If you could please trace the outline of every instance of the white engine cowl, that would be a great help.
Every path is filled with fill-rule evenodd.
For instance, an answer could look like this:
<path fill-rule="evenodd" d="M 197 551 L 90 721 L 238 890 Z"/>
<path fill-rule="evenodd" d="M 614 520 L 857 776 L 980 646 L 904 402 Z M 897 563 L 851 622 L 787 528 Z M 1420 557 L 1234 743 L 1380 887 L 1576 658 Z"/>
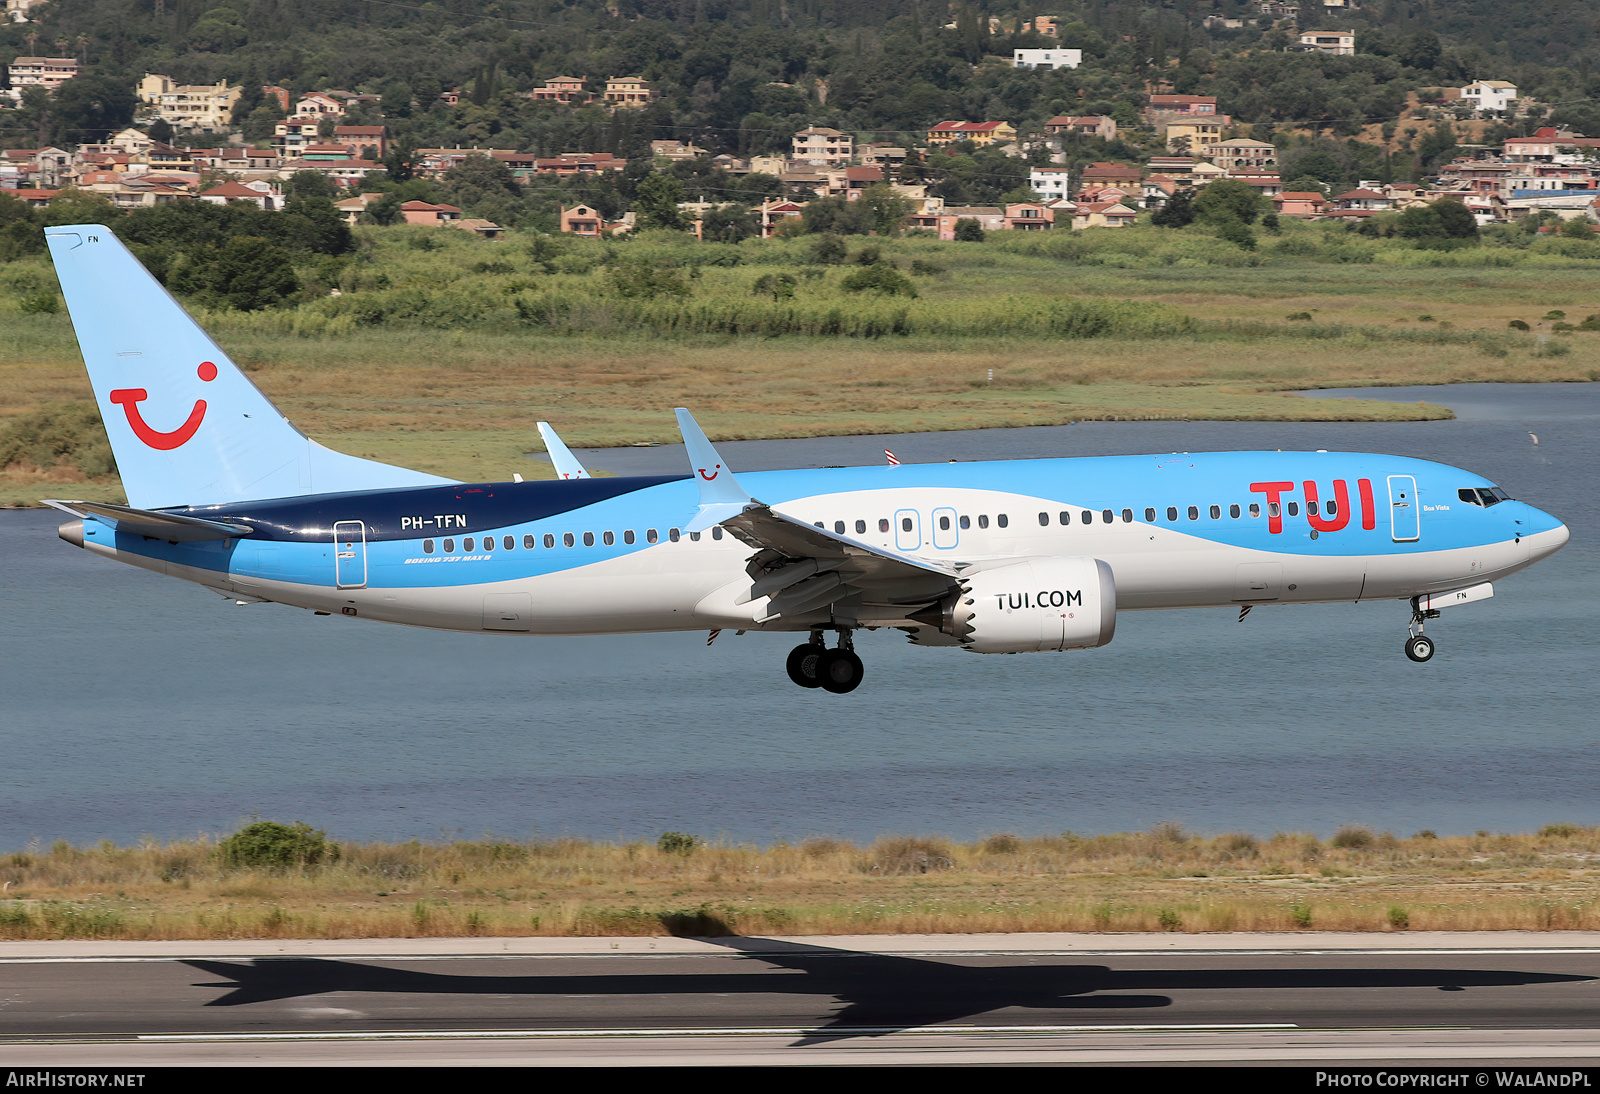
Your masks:
<path fill-rule="evenodd" d="M 968 651 L 983 653 L 1013 653 L 1092 648 L 1108 644 L 1114 636 L 1116 617 L 1116 592 L 1113 570 L 1103 560 L 1081 557 L 1035 559 L 987 569 L 961 577 L 963 589 L 949 613 L 950 630 Z"/>

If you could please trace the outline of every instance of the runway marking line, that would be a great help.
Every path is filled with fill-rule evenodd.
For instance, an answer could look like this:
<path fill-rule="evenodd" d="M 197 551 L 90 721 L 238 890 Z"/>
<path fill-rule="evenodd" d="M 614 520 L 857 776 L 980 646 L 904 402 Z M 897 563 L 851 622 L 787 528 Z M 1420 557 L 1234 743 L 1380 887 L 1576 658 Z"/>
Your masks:
<path fill-rule="evenodd" d="M 1256 1024 L 1193 1024 L 1118 1026 L 936 1026 L 929 1027 L 867 1026 L 835 1027 L 823 1031 L 815 1027 L 743 1027 L 639 1029 L 622 1028 L 557 1030 L 314 1031 L 241 1033 L 140 1034 L 89 1038 L 6 1038 L 0 1041 L 0 1047 L 24 1044 L 265 1042 L 300 1041 L 539 1039 L 581 1038 L 759 1036 L 802 1037 L 823 1034 L 842 1037 L 898 1034 L 921 1035 L 1020 1035 L 1284 1032 L 1305 1030 L 1293 1023 L 1260 1023 Z M 1428 1029 L 1456 1027 L 1417 1027 Z"/>

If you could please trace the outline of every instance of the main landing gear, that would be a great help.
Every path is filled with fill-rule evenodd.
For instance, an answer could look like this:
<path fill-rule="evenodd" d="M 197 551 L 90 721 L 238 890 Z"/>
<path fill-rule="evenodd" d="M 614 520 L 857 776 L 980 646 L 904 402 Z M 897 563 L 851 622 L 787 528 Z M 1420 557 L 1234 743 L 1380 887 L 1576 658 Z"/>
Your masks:
<path fill-rule="evenodd" d="M 1440 617 L 1439 610 L 1420 610 L 1417 598 L 1411 600 L 1412 614 L 1409 629 L 1410 633 L 1404 647 L 1406 657 L 1413 662 L 1420 663 L 1430 660 L 1435 652 L 1435 642 L 1424 635 L 1423 630 L 1426 620 Z"/>
<path fill-rule="evenodd" d="M 853 640 L 849 629 L 840 629 L 837 648 L 831 649 L 826 648 L 822 630 L 813 630 L 809 642 L 796 647 L 788 655 L 786 667 L 790 679 L 799 686 L 810 688 L 821 688 L 836 694 L 848 693 L 858 687 L 864 676 L 864 665 L 853 649 Z"/>

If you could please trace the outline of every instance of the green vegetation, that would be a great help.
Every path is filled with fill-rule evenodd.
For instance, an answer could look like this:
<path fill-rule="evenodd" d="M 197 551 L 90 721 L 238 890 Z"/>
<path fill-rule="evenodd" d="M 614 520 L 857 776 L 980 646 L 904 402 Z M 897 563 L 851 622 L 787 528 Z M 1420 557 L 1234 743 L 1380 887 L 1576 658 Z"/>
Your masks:
<path fill-rule="evenodd" d="M 607 242 L 515 232 L 495 243 L 444 228 L 360 228 L 341 254 L 285 245 L 298 286 L 283 304 L 240 310 L 214 284 L 189 297 L 199 319 L 292 419 L 324 442 L 357 454 L 474 481 L 529 473 L 537 418 L 550 417 L 577 446 L 669 439 L 671 405 L 694 405 L 716 437 L 771 437 L 1049 424 L 1094 418 L 1397 419 L 1442 416 L 1438 407 L 1298 399 L 1282 393 L 1306 387 L 1582 378 L 1600 377 L 1600 318 L 1556 328 L 1548 313 L 1588 316 L 1600 243 L 1516 234 L 1446 250 L 1293 222 L 1246 252 L 1199 222 L 1190 227 L 991 234 L 985 243 L 948 243 L 929 238 L 809 236 L 721 245 L 659 230 Z M 102 431 L 89 412 L 60 407 L 90 401 L 67 315 L 24 303 L 57 290 L 44 256 L 28 255 L 0 265 L 1 503 L 64 495 L 117 500 Z M 231 237 L 173 234 L 136 245 L 164 251 L 168 281 L 209 254 L 224 254 Z M 862 274 L 901 278 L 917 295 L 850 290 L 847 281 Z"/>
<path fill-rule="evenodd" d="M 1359 846 L 1302 833 L 1196 835 L 1170 823 L 1142 833 L 1028 836 L 1000 833 L 967 844 L 936 837 L 884 837 L 865 845 L 823 837 L 762 847 L 705 841 L 673 831 L 654 841 L 615 843 L 576 839 L 339 845 L 338 853 L 309 854 L 322 835 L 304 826 L 256 824 L 223 841 L 143 842 L 137 847 L 57 845 L 0 855 L 0 939 L 660 935 L 1049 931 L 1592 930 L 1600 927 L 1600 828 L 1553 823 L 1535 835 L 1397 836 L 1365 829 Z M 247 835 L 260 864 L 247 866 L 226 851 Z"/>
<path fill-rule="evenodd" d="M 222 840 L 218 845 L 218 859 L 226 867 L 252 869 L 276 869 L 307 868 L 338 860 L 339 847 L 328 842 L 325 833 L 301 822 L 290 825 L 269 821 L 256 821 Z"/>

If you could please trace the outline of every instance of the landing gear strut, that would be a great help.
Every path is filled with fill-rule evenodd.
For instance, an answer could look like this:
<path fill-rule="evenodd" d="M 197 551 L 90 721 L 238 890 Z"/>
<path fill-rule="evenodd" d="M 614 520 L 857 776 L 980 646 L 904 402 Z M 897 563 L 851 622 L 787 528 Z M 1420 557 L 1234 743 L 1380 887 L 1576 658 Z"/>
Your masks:
<path fill-rule="evenodd" d="M 853 640 L 849 629 L 840 629 L 838 646 L 831 650 L 825 647 L 822 630 L 813 630 L 809 642 L 796 647 L 788 655 L 786 667 L 790 679 L 799 686 L 810 688 L 820 687 L 832 693 L 843 694 L 854 690 L 862 681 L 864 674 L 863 663 L 853 650 Z"/>
<path fill-rule="evenodd" d="M 1430 660 L 1435 652 L 1435 642 L 1423 634 L 1426 619 L 1438 618 L 1441 613 L 1437 610 L 1422 610 L 1418 605 L 1418 601 L 1413 597 L 1411 621 L 1409 627 L 1410 634 L 1404 647 L 1406 657 L 1414 662 L 1421 663 Z"/>

